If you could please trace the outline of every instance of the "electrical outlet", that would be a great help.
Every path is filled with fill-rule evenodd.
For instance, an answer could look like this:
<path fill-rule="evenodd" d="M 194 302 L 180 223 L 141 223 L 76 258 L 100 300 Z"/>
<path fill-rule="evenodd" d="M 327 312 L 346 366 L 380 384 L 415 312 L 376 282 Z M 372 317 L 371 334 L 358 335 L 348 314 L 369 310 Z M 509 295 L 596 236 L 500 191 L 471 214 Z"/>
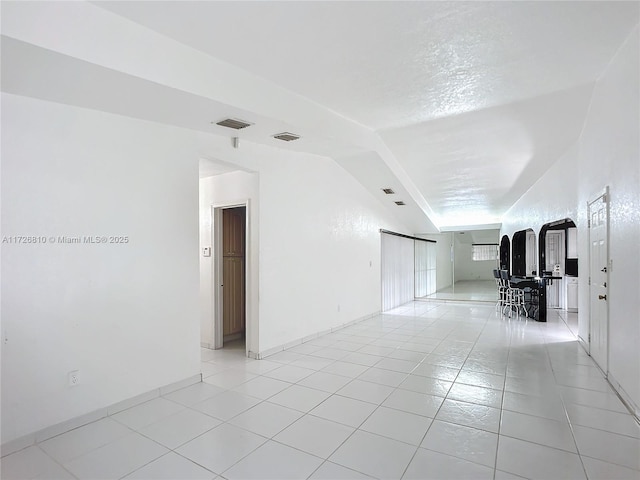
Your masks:
<path fill-rule="evenodd" d="M 68 385 L 71 387 L 79 385 L 80 381 L 79 369 L 68 373 Z"/>

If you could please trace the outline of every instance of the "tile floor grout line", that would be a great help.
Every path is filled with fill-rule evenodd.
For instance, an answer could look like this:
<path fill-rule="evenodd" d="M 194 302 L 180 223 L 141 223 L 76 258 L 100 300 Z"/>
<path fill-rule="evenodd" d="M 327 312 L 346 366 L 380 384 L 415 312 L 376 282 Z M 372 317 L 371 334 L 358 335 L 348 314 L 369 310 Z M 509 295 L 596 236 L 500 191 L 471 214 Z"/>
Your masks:
<path fill-rule="evenodd" d="M 126 474 L 129 475 L 166 456 L 171 452 L 198 466 L 195 461 L 176 452 L 177 449 L 222 425 L 226 425 L 250 432 L 266 440 L 241 458 L 225 471 L 232 468 L 271 441 L 305 453 L 321 460 L 320 464 L 309 476 L 313 475 L 317 470 L 327 463 L 332 463 L 329 458 L 359 431 L 384 439 L 388 439 L 409 446 L 416 447 L 411 458 L 405 466 L 402 475 L 404 476 L 420 451 L 422 443 L 432 429 L 433 425 L 447 400 L 453 400 L 450 396 L 450 389 L 455 385 L 467 385 L 461 375 L 469 361 L 473 359 L 475 369 L 466 371 L 480 376 L 485 374 L 482 369 L 476 373 L 475 368 L 483 367 L 483 362 L 489 362 L 487 372 L 491 371 L 491 364 L 496 362 L 495 357 L 478 355 L 474 355 L 487 350 L 487 346 L 496 345 L 505 345 L 503 340 L 498 341 L 499 335 L 492 339 L 492 335 L 500 331 L 494 327 L 500 325 L 494 321 L 495 313 L 474 319 L 472 314 L 459 313 L 454 306 L 442 310 L 442 314 L 437 318 L 421 317 L 429 312 L 433 315 L 438 307 L 432 307 L 426 311 L 418 308 L 406 309 L 401 315 L 380 315 L 364 326 L 361 324 L 356 332 L 364 334 L 362 338 L 369 338 L 369 343 L 361 346 L 351 345 L 351 350 L 336 349 L 335 343 L 343 340 L 337 340 L 332 345 L 322 346 L 319 350 L 326 348 L 346 352 L 341 358 L 332 358 L 303 353 L 294 355 L 294 359 L 286 363 L 280 363 L 274 370 L 288 366 L 299 368 L 306 368 L 312 372 L 293 383 L 286 381 L 287 386 L 281 392 L 295 385 L 317 391 L 327 395 L 325 399 L 308 411 L 300 411 L 268 401 L 280 392 L 275 393 L 265 398 L 255 397 L 233 390 L 261 377 L 279 382 L 283 380 L 265 376 L 269 372 L 257 373 L 251 370 L 246 370 L 247 374 L 251 374 L 252 378 L 242 381 L 237 385 L 220 387 L 210 384 L 222 390 L 210 397 L 200 400 L 196 404 L 208 401 L 226 392 L 233 392 L 254 399 L 257 403 L 225 420 L 220 419 L 196 409 L 191 405 L 175 401 L 162 395 L 158 397 L 180 406 L 181 410 L 155 420 L 148 425 L 144 425 L 138 430 L 110 416 L 111 420 L 124 427 L 130 432 L 125 435 L 135 434 L 167 449 L 167 452 Z M 554 328 L 549 324 L 540 325 L 508 319 L 509 328 L 506 360 L 502 362 L 505 369 L 502 375 L 502 387 L 500 397 L 500 415 L 498 425 L 497 440 L 493 471 L 493 477 L 496 478 L 500 444 L 502 439 L 513 438 L 521 442 L 544 447 L 565 454 L 576 453 L 580 459 L 583 475 L 587 475 L 585 458 L 595 458 L 600 462 L 623 468 L 631 467 L 612 461 L 610 456 L 606 460 L 582 454 L 579 449 L 575 429 L 579 425 L 571 421 L 571 417 L 567 408 L 570 404 L 614 414 L 628 415 L 615 409 L 613 403 L 605 403 L 610 408 L 602 408 L 588 404 L 598 400 L 597 404 L 602 405 L 605 400 L 609 402 L 610 392 L 593 389 L 599 385 L 595 379 L 602 377 L 594 375 L 592 382 L 590 375 L 591 371 L 586 369 L 582 375 L 583 367 L 592 367 L 579 354 L 576 358 L 573 349 L 560 349 L 555 346 L 559 338 L 558 334 L 567 330 L 575 340 L 575 335 L 565 322 Z M 522 369 L 522 365 L 532 360 L 538 362 L 544 358 L 543 368 L 537 371 L 536 375 L 540 374 L 551 379 L 553 391 L 557 393 L 562 407 L 563 421 L 541 415 L 541 417 L 551 421 L 561 423 L 568 422 L 576 452 L 574 452 L 546 444 L 509 436 L 502 433 L 502 421 L 505 413 L 510 410 L 505 409 L 506 388 L 511 364 L 517 368 L 511 372 L 516 373 Z M 316 417 L 310 412 L 315 408 L 334 396 L 362 402 L 363 400 L 346 396 L 338 393 L 340 389 L 352 384 L 356 380 L 370 384 L 388 388 L 389 392 L 381 402 L 372 402 L 374 408 L 358 426 L 347 425 L 354 430 L 325 458 L 319 456 L 273 439 L 282 432 L 301 419 L 311 416 Z M 441 401 L 432 418 L 423 416 L 431 421 L 417 446 L 389 436 L 368 431 L 362 428 L 369 418 L 381 409 L 383 403 L 396 392 L 403 391 L 413 391 L 400 388 L 410 375 L 440 382 L 446 382 L 451 385 L 444 396 L 424 393 L 433 397 L 438 397 Z M 222 423 L 190 439 L 175 448 L 168 448 L 140 431 L 146 428 L 172 418 L 185 411 L 190 411 L 202 414 Z M 300 417 L 285 426 L 273 435 L 267 436 L 255 432 L 249 428 L 237 426 L 230 423 L 234 419 L 265 403 L 265 401 L 299 413 Z M 374 346 L 377 350 L 378 361 L 372 365 L 365 365 L 353 364 L 364 368 L 364 370 L 348 375 L 344 374 L 348 370 L 344 371 L 342 375 L 324 371 L 324 369 L 339 362 L 349 363 L 342 359 L 356 352 L 367 346 Z M 460 365 L 455 367 L 457 371 L 451 382 L 430 377 L 423 377 L 415 373 L 416 369 L 421 365 L 429 364 L 436 368 L 447 368 L 440 365 L 428 363 L 429 358 L 439 362 L 445 360 L 446 356 L 453 358 L 462 356 L 464 360 Z M 395 360 L 399 362 L 415 363 L 415 360 L 407 360 L 412 354 L 401 354 L 391 356 L 401 351 L 413 352 L 402 347 L 409 343 L 422 343 L 426 338 L 434 341 L 427 343 L 425 349 L 430 349 L 430 353 L 420 352 L 414 352 L 422 357 L 409 372 L 399 372 L 378 366 L 383 360 Z M 336 391 L 328 391 L 312 386 L 300 385 L 303 381 L 315 374 L 321 372 L 338 376 L 345 379 L 346 383 Z M 242 365 L 247 365 L 253 362 L 236 362 L 233 356 L 221 355 L 210 360 L 220 362 L 222 370 L 212 375 L 235 370 L 242 372 Z M 388 372 L 392 379 L 402 377 L 402 381 L 396 386 L 360 378 L 374 369 L 378 369 L 383 381 L 397 381 L 388 379 L 382 371 Z M 583 388 L 579 386 L 563 385 L 558 382 L 564 382 L 571 369 L 574 369 L 590 388 Z M 305 362 L 309 357 L 327 360 L 331 362 L 320 369 L 299 366 L 298 362 Z M 581 426 L 590 431 L 622 436 L 634 441 L 640 440 L 633 436 L 587 425 Z M 42 442 L 38 442 L 33 445 L 42 453 L 53 461 L 52 468 L 54 464 L 67 471 L 65 467 L 47 453 L 41 446 Z M 486 465 L 460 457 L 455 454 L 441 453 L 446 456 L 486 467 Z M 583 391 L 588 397 L 578 403 L 569 400 Z M 477 322 L 483 326 L 480 330 L 474 328 L 468 335 L 464 330 Z M 117 439 L 84 453 L 77 458 L 100 449 L 119 440 Z M 521 345 L 526 345 L 523 355 L 514 356 L 516 348 Z M 571 368 L 566 371 L 561 367 L 565 358 L 570 359 Z M 538 418 L 538 416 L 529 412 L 515 412 L 519 415 L 529 417 Z M 391 362 L 384 367 L 390 366 L 400 368 L 408 364 Z M 544 350 L 543 356 L 531 355 L 539 348 Z M 386 407 L 401 412 L 412 413 L 399 407 Z M 491 386 L 475 385 L 469 382 L 470 386 L 495 389 Z M 463 426 L 485 431 L 483 428 L 459 424 Z M 518 335 L 526 335 L 527 340 L 523 343 Z M 357 469 L 341 465 L 345 468 L 358 473 Z M 521 375 L 517 375 L 512 378 L 528 378 Z M 333 420 L 322 418 L 330 422 L 342 424 Z M 478 378 L 478 382 L 493 378 L 488 376 L 485 380 Z M 327 355 L 335 355 L 330 351 L 326 351 Z M 558 326 L 564 326 L 564 330 L 560 331 Z M 468 399 L 454 401 L 469 402 Z M 402 336 L 407 337 L 405 342 Z M 632 471 L 640 471 L 636 468 Z M 374 345 L 375 341 L 380 344 Z M 559 314 L 560 319 L 564 321 Z M 204 467 L 208 471 L 212 471 Z"/>
<path fill-rule="evenodd" d="M 500 413 L 498 425 L 497 439 L 496 446 L 496 452 L 495 456 L 493 478 L 495 479 L 497 472 L 498 460 L 498 456 L 500 445 L 501 432 L 502 422 L 504 411 L 504 400 L 506 389 L 506 383 L 509 361 L 511 354 L 512 337 L 510 334 L 509 339 L 509 344 L 507 348 L 507 352 L 505 372 L 504 379 L 501 402 Z"/>
<path fill-rule="evenodd" d="M 436 411 L 432 420 L 432 421 L 422 437 L 413 455 L 410 460 L 405 467 L 402 474 L 400 478 L 403 478 L 414 459 L 426 437 L 431 429 L 442 406 L 448 397 L 449 391 Z M 462 366 L 458 371 L 458 373 L 451 383 L 452 383 L 451 388 L 452 388 L 462 369 Z M 470 353 L 465 357 L 465 362 L 462 364 L 466 363 L 466 358 L 467 360 Z M 439 345 L 447 338 L 445 337 Z M 495 473 L 495 467 L 494 470 Z"/>
<path fill-rule="evenodd" d="M 171 450 L 171 452 L 192 463 L 193 463 L 217 476 L 221 476 L 222 475 L 218 473 L 203 465 L 202 465 L 195 460 L 188 457 L 175 450 Z"/>
<path fill-rule="evenodd" d="M 566 403 L 564 397 L 560 394 L 560 400 L 562 404 L 564 412 L 571 434 L 576 450 L 579 460 L 587 480 L 589 477 L 584 460 L 579 448 L 574 429 L 570 416 L 566 407 Z M 549 351 L 547 346 L 545 343 L 545 350 L 550 359 Z M 554 371 L 554 379 L 557 385 L 557 380 Z M 552 368 L 553 371 L 553 365 Z"/>
<path fill-rule="evenodd" d="M 419 450 L 421 442 L 425 439 L 424 438 L 428 432 L 432 425 L 435 420 L 435 415 L 428 427 L 417 446 L 411 458 L 403 470 L 403 471 L 399 478 L 403 477 L 416 454 Z M 399 389 L 398 387 L 395 387 L 393 391 L 389 393 L 383 402 L 379 404 L 377 408 L 371 412 L 371 413 L 360 425 L 360 426 L 355 429 L 352 433 L 332 454 L 336 451 L 350 438 L 359 430 L 359 427 L 363 425 L 371 415 L 380 408 L 386 399 Z M 419 364 L 415 366 L 413 370 L 410 372 L 413 372 L 423 361 L 424 363 L 424 358 Z M 442 341 L 437 344 L 440 345 L 444 339 Z M 369 369 L 374 367 L 372 365 Z M 366 371 L 362 373 L 364 374 Z M 401 411 L 403 410 L 399 410 L 397 411 Z M 359 473 L 363 473 L 365 472 L 361 472 Z M 387 357 L 384 358 L 388 358 L 388 355 Z"/>
<path fill-rule="evenodd" d="M 66 472 L 70 474 L 73 478 L 78 479 L 75 475 L 65 467 L 63 463 L 60 462 L 40 446 L 42 442 L 38 442 L 30 446 L 38 448 L 42 453 L 48 457 L 59 466 Z M 101 446 L 96 448 L 90 451 L 94 451 L 105 445 L 101 445 Z M 83 455 L 79 456 L 69 461 L 73 461 Z M 40 476 L 40 473 L 36 474 Z M 51 437 L 54 438 L 56 437 Z"/>

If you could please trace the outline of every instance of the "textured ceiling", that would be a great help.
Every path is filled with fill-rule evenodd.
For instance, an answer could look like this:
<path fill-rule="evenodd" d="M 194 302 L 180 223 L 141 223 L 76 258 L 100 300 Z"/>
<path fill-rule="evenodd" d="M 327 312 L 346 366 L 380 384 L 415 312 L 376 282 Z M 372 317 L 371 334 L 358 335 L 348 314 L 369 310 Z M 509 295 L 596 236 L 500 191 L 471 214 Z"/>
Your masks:
<path fill-rule="evenodd" d="M 637 21 L 637 4 L 608 2 L 431 2 L 424 1 L 288 2 L 170 2 L 99 2 L 103 7 L 223 60 L 257 74 L 375 129 L 401 126 L 535 97 L 595 80 Z"/>
<path fill-rule="evenodd" d="M 379 194 L 382 187 L 393 185 L 408 203 L 400 218 L 417 233 L 432 231 L 437 227 L 499 224 L 502 214 L 579 138 L 594 83 L 638 22 L 639 2 L 458 2 L 344 1 L 244 2 L 230 1 L 23 2 L 2 1 L 2 91 L 141 118 L 283 148 L 310 152 L 334 158 L 385 204 L 392 201 Z M 210 122 L 235 115 L 256 124 L 233 136 Z M 301 134 L 303 138 L 291 144 L 274 143 L 271 134 L 284 130 Z"/>
<path fill-rule="evenodd" d="M 292 90 L 380 133 L 382 139 L 432 208 L 437 226 L 499 223 L 502 215 L 577 139 L 588 107 L 593 84 L 638 20 L 637 3 L 591 2 L 394 2 L 196 2 L 192 4 L 165 2 L 160 6 L 143 2 L 106 2 L 99 5 Z M 349 170 L 364 183 L 372 184 L 372 170 L 362 163 L 362 168 Z"/>
<path fill-rule="evenodd" d="M 502 106 L 467 113 L 402 128 L 382 131 L 382 137 L 399 159 L 436 214 L 435 221 L 439 226 L 498 223 L 501 215 L 528 189 L 579 136 L 589 103 L 592 87 L 588 85 Z"/>

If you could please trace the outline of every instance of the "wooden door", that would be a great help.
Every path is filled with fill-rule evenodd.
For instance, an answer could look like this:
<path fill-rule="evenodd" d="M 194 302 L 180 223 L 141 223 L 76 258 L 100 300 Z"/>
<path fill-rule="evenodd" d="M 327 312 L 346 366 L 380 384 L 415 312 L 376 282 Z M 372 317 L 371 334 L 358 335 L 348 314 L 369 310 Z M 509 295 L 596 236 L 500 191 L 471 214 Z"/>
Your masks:
<path fill-rule="evenodd" d="M 608 307 L 607 303 L 608 297 L 608 250 L 607 246 L 608 226 L 607 193 L 589 204 L 589 231 L 590 305 L 590 315 L 589 348 L 591 356 L 604 372 L 608 373 Z"/>
<path fill-rule="evenodd" d="M 235 336 L 241 337 L 245 330 L 245 225 L 246 211 L 244 206 L 233 208 L 223 209 L 222 241 L 223 279 L 223 337 Z"/>

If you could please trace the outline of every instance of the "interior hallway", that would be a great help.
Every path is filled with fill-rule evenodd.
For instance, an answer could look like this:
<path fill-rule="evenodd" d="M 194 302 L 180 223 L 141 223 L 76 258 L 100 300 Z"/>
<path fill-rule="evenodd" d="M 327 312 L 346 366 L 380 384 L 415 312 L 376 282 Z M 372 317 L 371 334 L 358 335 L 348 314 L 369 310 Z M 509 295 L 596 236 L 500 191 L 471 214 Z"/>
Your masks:
<path fill-rule="evenodd" d="M 7 456 L 2 461 L 2 478 L 93 479 L 103 478 L 154 479 L 267 479 L 466 478 L 483 479 L 550 478 L 605 479 L 640 478 L 640 429 L 555 310 L 546 323 L 499 317 L 492 305 L 444 302 L 412 302 L 394 310 L 258 361 L 246 358 L 242 349 L 202 350 L 203 382 L 171 393 Z"/>

